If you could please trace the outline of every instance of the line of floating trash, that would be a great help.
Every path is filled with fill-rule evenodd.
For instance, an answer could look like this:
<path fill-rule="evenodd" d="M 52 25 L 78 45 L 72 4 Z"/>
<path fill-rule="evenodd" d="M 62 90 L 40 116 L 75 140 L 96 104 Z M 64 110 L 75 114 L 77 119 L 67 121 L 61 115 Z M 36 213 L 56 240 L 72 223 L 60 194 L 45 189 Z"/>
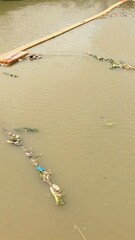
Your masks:
<path fill-rule="evenodd" d="M 111 17 L 109 18 L 114 17 L 135 17 L 135 15 L 131 15 L 122 13 L 116 13 L 112 14 L 107 14 L 102 17 L 103 18 L 108 18 Z"/>
<path fill-rule="evenodd" d="M 40 155 L 41 154 L 34 156 L 34 155 L 32 151 L 23 146 L 22 141 L 19 135 L 14 133 L 8 132 L 7 135 L 8 138 L 7 141 L 8 144 L 12 144 L 21 147 L 26 157 L 28 157 L 33 166 L 35 167 L 39 174 L 39 175 L 43 181 L 44 182 L 48 184 L 49 186 L 50 191 L 53 196 L 55 200 L 55 204 L 58 205 L 62 205 L 65 203 L 64 200 L 64 194 L 58 185 L 54 184 L 51 180 L 50 177 L 52 174 L 50 170 L 46 171 L 44 167 L 41 166 L 37 160 Z M 35 128 L 17 128 L 14 130 L 22 132 L 36 132 L 39 130 Z"/>
<path fill-rule="evenodd" d="M 106 58 L 98 56 L 93 54 L 87 53 L 89 56 L 95 58 L 97 60 L 102 61 L 106 61 L 110 63 L 110 67 L 108 68 L 113 69 L 117 69 L 115 68 L 130 70 L 135 70 L 135 66 L 131 65 L 129 65 L 129 64 L 122 61 L 116 61 L 111 58 Z"/>

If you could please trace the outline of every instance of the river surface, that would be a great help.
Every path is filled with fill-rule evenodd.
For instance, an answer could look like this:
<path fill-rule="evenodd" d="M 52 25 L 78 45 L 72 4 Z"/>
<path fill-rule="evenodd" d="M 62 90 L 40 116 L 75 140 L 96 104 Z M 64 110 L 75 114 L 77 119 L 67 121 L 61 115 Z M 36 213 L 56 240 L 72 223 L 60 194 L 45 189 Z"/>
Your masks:
<path fill-rule="evenodd" d="M 53 197 L 50 193 L 48 185 L 42 182 L 38 174 L 29 160 L 24 154 L 21 147 L 11 146 L 6 143 L 6 131 L 0 133 L 0 221 L 0 239 L 5 240 L 82 240 L 129 240 L 134 239 L 135 233 L 135 72 L 119 69 L 110 70 L 108 62 L 100 62 L 88 56 L 87 52 L 104 57 L 108 57 L 118 60 L 122 60 L 130 64 L 135 64 L 135 2 L 128 2 L 115 9 L 110 14 L 122 14 L 127 16 L 104 17 L 82 26 L 59 37 L 30 49 L 29 53 L 43 54 L 42 59 L 33 61 L 25 60 L 10 67 L 0 67 L 0 129 L 5 128 L 10 132 L 16 127 L 33 127 L 39 129 L 39 133 L 20 133 L 24 146 L 33 149 L 34 153 L 42 155 L 39 160 L 42 166 L 52 171 L 52 181 L 60 186 L 65 193 L 65 206 L 55 206 Z M 25 44 L 89 17 L 105 9 L 116 1 L 101 1 L 95 0 L 79 1 L 36 1 L 27 1 L 0 1 L 0 54 L 4 53 Z M 16 78 L 4 74 L 4 72 L 15 74 Z"/>

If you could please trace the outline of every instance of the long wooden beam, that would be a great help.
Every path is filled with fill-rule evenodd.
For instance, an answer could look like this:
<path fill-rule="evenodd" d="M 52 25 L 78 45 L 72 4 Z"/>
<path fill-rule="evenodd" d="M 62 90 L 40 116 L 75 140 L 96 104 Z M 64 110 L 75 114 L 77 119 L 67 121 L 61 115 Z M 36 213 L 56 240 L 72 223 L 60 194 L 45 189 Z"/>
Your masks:
<path fill-rule="evenodd" d="M 0 61 L 1 63 L 3 59 L 7 57 L 8 59 L 8 56 L 12 55 L 17 52 L 24 51 L 37 45 L 52 39 L 57 37 L 61 35 L 78 27 L 83 25 L 100 17 L 106 14 L 112 10 L 125 2 L 129 1 L 127 0 L 122 0 L 112 5 L 103 11 L 95 15 L 88 18 L 77 23 L 60 30 L 53 33 L 47 36 L 41 38 L 32 42 L 17 48 L 11 51 L 1 55 L 0 57 Z"/>

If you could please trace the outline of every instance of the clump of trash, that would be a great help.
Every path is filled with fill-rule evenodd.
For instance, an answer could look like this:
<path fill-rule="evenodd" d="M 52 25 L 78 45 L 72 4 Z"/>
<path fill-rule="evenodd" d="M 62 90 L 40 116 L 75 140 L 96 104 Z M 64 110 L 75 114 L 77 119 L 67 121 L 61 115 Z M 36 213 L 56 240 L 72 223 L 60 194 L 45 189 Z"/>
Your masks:
<path fill-rule="evenodd" d="M 95 58 L 97 60 L 102 61 L 106 61 L 110 63 L 110 67 L 108 68 L 113 69 L 117 69 L 115 68 L 130 70 L 135 70 L 135 66 L 129 64 L 122 61 L 116 61 L 111 58 L 107 58 L 101 57 L 100 56 L 88 53 L 87 53 L 89 56 Z"/>
<path fill-rule="evenodd" d="M 12 134 L 10 131 L 8 134 L 8 138 L 7 143 L 13 144 L 19 146 L 23 145 L 22 144 L 20 138 L 20 136 L 15 134 Z"/>
<path fill-rule="evenodd" d="M 42 57 L 42 55 L 40 54 L 29 54 L 24 58 L 27 59 L 28 59 L 32 61 L 35 60 L 41 59 Z"/>
<path fill-rule="evenodd" d="M 21 146 L 23 147 L 21 147 L 25 155 L 25 156 L 29 158 L 32 164 L 36 169 L 39 174 L 44 183 L 45 181 L 49 186 L 50 191 L 53 196 L 55 200 L 55 204 L 58 205 L 62 205 L 65 203 L 64 200 L 64 194 L 62 190 L 61 190 L 59 186 L 53 183 L 52 184 L 51 177 L 52 173 L 51 170 L 45 170 L 45 168 L 41 166 L 37 160 L 37 158 L 41 156 L 41 154 L 35 155 L 32 150 L 27 148 L 23 146 L 22 142 L 22 141 L 19 135 L 14 133 L 8 132 L 7 137 L 7 143 L 16 145 L 17 146 Z M 34 128 L 28 128 L 24 127 L 26 128 L 19 128 L 15 130 L 22 131 L 32 131 L 37 132 L 38 129 Z"/>

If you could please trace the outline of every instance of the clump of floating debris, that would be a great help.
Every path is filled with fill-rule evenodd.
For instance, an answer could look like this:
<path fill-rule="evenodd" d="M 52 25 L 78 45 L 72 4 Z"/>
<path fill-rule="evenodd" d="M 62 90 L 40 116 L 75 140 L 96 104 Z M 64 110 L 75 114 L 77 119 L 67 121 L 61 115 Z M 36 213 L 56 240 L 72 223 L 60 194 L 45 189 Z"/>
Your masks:
<path fill-rule="evenodd" d="M 38 163 L 37 158 L 41 155 L 34 156 L 33 152 L 25 147 L 23 145 L 19 135 L 10 132 L 7 134 L 8 140 L 7 138 L 7 143 L 16 145 L 17 146 L 23 146 L 21 147 L 25 155 L 25 156 L 29 158 L 32 164 L 36 169 L 38 171 L 39 175 L 43 181 L 44 182 L 46 182 L 49 186 L 50 191 L 52 194 L 55 200 L 55 204 L 58 205 L 63 205 L 64 203 L 64 194 L 58 185 L 57 185 L 53 183 L 52 182 L 50 178 L 52 174 L 50 170 L 47 171 L 47 170 Z M 27 130 L 28 131 L 32 131 L 36 132 L 38 130 L 34 128 L 18 128 L 20 129 L 15 129 L 18 130 L 23 131 Z"/>
<path fill-rule="evenodd" d="M 102 61 L 106 61 L 110 63 L 110 67 L 108 68 L 113 69 L 117 69 L 115 68 L 130 70 L 135 70 L 135 66 L 130 65 L 122 61 L 116 61 L 111 58 L 106 58 L 98 56 L 93 54 L 87 53 L 89 56 L 95 58 L 97 60 Z"/>
<path fill-rule="evenodd" d="M 8 138 L 7 143 L 13 144 L 19 146 L 23 145 L 22 144 L 20 140 L 20 136 L 15 134 L 13 134 L 9 132 L 8 134 Z"/>
<path fill-rule="evenodd" d="M 14 128 L 15 131 L 20 132 L 38 132 L 40 131 L 36 128 L 24 127 L 20 127 L 18 128 Z"/>
<path fill-rule="evenodd" d="M 24 58 L 27 59 L 28 59 L 32 61 L 35 60 L 41 59 L 42 57 L 42 55 L 40 54 L 29 54 Z"/>

